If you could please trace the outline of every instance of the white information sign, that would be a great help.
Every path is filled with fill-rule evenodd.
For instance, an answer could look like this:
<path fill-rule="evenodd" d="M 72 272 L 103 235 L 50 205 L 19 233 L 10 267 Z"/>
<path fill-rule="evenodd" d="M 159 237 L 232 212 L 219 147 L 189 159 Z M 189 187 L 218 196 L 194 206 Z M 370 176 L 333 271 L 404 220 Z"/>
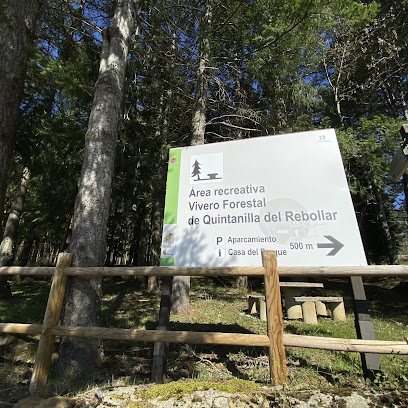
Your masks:
<path fill-rule="evenodd" d="M 261 266 L 261 249 L 276 250 L 279 265 L 323 266 L 328 265 L 366 265 L 366 260 L 334 129 L 315 131 L 264 137 L 174 149 L 170 151 L 161 257 L 161 265 L 188 266 Z"/>

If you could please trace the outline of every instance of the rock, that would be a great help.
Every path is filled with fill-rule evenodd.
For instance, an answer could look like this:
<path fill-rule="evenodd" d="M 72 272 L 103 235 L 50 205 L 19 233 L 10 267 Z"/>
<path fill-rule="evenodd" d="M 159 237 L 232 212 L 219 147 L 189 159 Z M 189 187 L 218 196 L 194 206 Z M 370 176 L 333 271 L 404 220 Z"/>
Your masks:
<path fill-rule="evenodd" d="M 345 398 L 346 402 L 346 408 L 368 408 L 369 406 L 365 397 L 361 395 L 356 392 L 352 392 L 350 396 Z"/>
<path fill-rule="evenodd" d="M 269 405 L 265 398 L 258 396 L 254 396 L 250 397 L 242 394 L 231 394 L 211 389 L 209 390 L 201 391 L 197 391 L 190 395 L 185 395 L 181 400 L 172 398 L 166 401 L 162 401 L 158 399 L 149 401 L 151 407 L 164 408 L 268 408 Z"/>
<path fill-rule="evenodd" d="M 278 408 L 367 408 L 375 406 L 401 408 L 408 407 L 408 392 L 395 393 L 365 389 L 329 389 L 304 391 L 290 393 L 288 389 L 278 390 L 272 387 L 263 387 L 257 392 L 247 394 L 235 392 L 230 393 L 214 389 L 203 389 L 184 394 L 175 392 L 174 397 L 164 400 L 159 398 L 142 399 L 143 392 L 150 386 L 140 385 L 141 386 L 111 387 L 98 388 L 85 392 L 74 399 L 58 397 L 45 399 L 35 398 L 27 398 L 19 402 L 14 408 L 62 408 L 87 407 L 98 408 L 115 407 L 120 408 L 131 407 L 156 408 L 267 408 L 271 407 Z"/>
<path fill-rule="evenodd" d="M 99 388 L 95 390 L 87 392 L 84 397 L 93 399 L 97 401 L 95 406 L 96 408 L 111 407 L 123 408 L 128 407 L 129 403 L 134 397 L 135 391 L 135 387 L 119 387 L 103 388 Z"/>

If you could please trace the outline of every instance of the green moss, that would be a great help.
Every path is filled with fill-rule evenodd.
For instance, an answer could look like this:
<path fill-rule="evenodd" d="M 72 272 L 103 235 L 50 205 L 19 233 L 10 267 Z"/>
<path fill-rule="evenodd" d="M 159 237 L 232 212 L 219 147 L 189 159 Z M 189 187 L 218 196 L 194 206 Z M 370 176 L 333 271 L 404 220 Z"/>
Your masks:
<path fill-rule="evenodd" d="M 116 399 L 120 400 L 124 400 L 125 399 L 122 395 L 112 394 L 111 393 L 110 397 Z"/>
<path fill-rule="evenodd" d="M 139 396 L 144 399 L 154 399 L 158 398 L 163 400 L 167 400 L 171 398 L 180 399 L 187 395 L 191 394 L 197 391 L 203 391 L 212 389 L 232 394 L 244 394 L 250 396 L 260 391 L 260 386 L 254 382 L 237 379 L 233 379 L 223 382 L 195 381 L 188 381 L 182 380 L 166 384 L 156 385 L 140 392 Z"/>

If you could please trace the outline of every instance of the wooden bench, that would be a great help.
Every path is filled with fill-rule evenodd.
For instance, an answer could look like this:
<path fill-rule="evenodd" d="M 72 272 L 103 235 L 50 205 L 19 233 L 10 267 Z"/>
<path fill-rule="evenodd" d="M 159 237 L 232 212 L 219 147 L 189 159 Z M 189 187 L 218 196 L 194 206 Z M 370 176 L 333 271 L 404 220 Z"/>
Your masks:
<path fill-rule="evenodd" d="M 328 303 L 330 307 L 332 318 L 339 321 L 345 321 L 346 319 L 343 297 L 334 297 L 312 296 L 299 296 L 295 297 L 295 301 L 301 303 L 302 307 L 303 317 L 304 322 L 311 324 L 317 324 L 317 314 L 319 314 L 319 310 L 316 310 L 316 305 L 317 303 L 320 307 L 320 303 Z"/>
<path fill-rule="evenodd" d="M 301 291 L 306 288 L 323 288 L 323 283 L 301 282 L 280 282 L 280 287 L 282 290 L 285 301 L 286 312 L 288 319 L 301 319 L 303 316 L 301 303 L 294 300 L 294 298 L 301 295 Z M 260 320 L 266 321 L 266 310 L 265 297 L 263 296 L 247 295 L 248 305 L 249 314 L 255 314 L 259 313 Z"/>

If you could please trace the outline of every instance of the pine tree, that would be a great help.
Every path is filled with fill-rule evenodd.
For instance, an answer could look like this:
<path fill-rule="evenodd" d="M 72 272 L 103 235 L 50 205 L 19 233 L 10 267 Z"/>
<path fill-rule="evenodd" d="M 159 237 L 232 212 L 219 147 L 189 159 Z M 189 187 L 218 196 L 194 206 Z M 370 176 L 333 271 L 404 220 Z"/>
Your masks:
<path fill-rule="evenodd" d="M 21 102 L 28 60 L 30 55 L 38 9 L 41 3 L 37 0 L 29 0 L 22 2 L 17 2 L 9 0 L 4 0 L 0 6 L 0 59 L 0 222 L 3 213 L 5 194 L 7 186 L 7 177 L 11 158 L 13 153 L 15 136 L 18 124 L 19 106 Z"/>
<path fill-rule="evenodd" d="M 122 0 L 117 3 L 110 28 L 104 32 L 102 53 L 98 80 L 95 87 L 95 94 L 86 135 L 85 148 L 80 185 L 76 200 L 71 241 L 69 250 L 73 255 L 73 264 L 77 266 L 104 266 L 106 254 L 106 229 L 108 221 L 116 142 L 120 129 L 120 117 L 123 105 L 125 73 L 129 45 L 134 29 L 136 7 L 135 0 Z M 101 277 L 84 278 L 78 277 L 70 280 L 65 301 L 63 324 L 81 326 L 97 326 L 100 320 L 101 306 Z M 60 367 L 66 378 L 73 379 L 90 376 L 99 358 L 99 341 L 74 338 L 64 338 L 61 344 L 59 358 Z"/>
<path fill-rule="evenodd" d="M 193 166 L 193 171 L 191 175 L 192 177 L 197 176 L 197 179 L 195 180 L 200 180 L 200 176 L 199 176 L 201 173 L 200 162 L 199 164 L 197 160 L 195 160 L 195 162 Z"/>

